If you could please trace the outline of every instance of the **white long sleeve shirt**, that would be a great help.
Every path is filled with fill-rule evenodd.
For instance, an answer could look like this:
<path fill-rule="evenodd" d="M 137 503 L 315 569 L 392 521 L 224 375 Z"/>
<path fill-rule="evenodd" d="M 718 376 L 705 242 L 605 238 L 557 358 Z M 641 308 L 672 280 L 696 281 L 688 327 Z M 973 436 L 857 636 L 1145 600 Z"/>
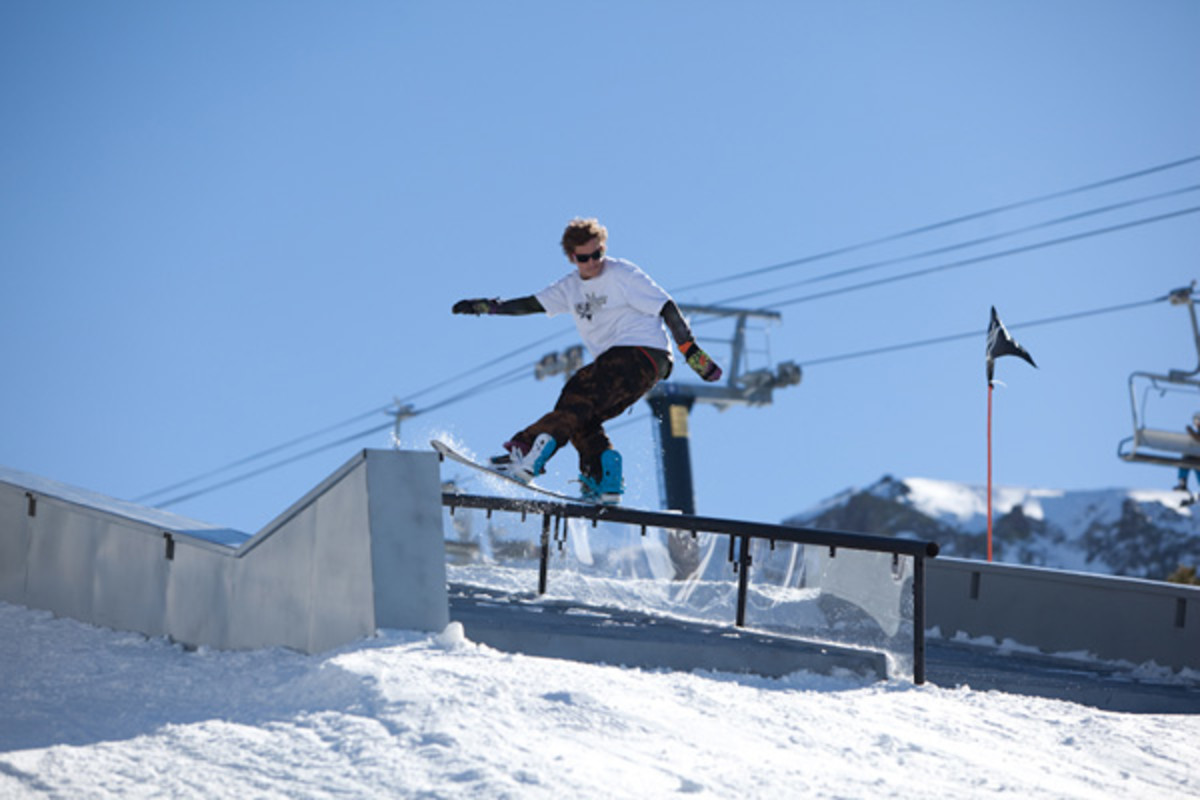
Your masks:
<path fill-rule="evenodd" d="M 571 312 L 582 340 L 594 358 L 612 347 L 621 346 L 639 346 L 656 348 L 670 352 L 671 348 L 666 328 L 660 314 L 663 306 L 672 298 L 636 265 L 626 260 L 604 257 L 604 270 L 594 278 L 584 281 L 575 270 L 539 292 L 535 295 L 550 317 Z"/>

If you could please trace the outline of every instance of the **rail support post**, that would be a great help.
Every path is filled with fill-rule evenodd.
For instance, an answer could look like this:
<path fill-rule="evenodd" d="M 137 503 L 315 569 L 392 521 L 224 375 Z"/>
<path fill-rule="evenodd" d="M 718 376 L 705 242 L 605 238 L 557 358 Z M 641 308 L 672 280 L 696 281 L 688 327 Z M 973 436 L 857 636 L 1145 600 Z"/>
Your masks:
<path fill-rule="evenodd" d="M 925 682 L 925 618 L 926 614 L 925 603 L 925 557 L 921 555 L 914 555 L 913 606 L 913 678 L 914 684 L 920 685 Z"/>
<path fill-rule="evenodd" d="M 749 571 L 751 562 L 749 550 L 750 536 L 741 536 L 738 559 L 738 599 L 736 624 L 739 628 L 745 626 Z"/>
<path fill-rule="evenodd" d="M 540 546 L 539 583 L 538 591 L 539 595 L 544 595 L 547 588 L 547 581 L 549 550 L 550 532 L 550 514 L 544 514 L 543 519 Z"/>

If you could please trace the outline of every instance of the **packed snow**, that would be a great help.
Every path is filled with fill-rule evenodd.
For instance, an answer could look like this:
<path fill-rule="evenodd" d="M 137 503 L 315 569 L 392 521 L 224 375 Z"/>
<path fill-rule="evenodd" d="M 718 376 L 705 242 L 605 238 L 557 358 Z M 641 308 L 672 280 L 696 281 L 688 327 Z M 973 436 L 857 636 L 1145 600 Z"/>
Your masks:
<path fill-rule="evenodd" d="M 456 622 L 439 635 L 391 630 L 323 655 L 308 656 L 280 649 L 245 652 L 189 651 L 168 641 L 106 630 L 21 607 L 0 603 L 0 797 L 403 797 L 878 797 L 1165 798 L 1200 797 L 1200 717 L 1118 714 L 1060 701 L 841 675 L 796 674 L 780 680 L 728 674 L 653 672 L 505 654 L 475 644 Z"/>

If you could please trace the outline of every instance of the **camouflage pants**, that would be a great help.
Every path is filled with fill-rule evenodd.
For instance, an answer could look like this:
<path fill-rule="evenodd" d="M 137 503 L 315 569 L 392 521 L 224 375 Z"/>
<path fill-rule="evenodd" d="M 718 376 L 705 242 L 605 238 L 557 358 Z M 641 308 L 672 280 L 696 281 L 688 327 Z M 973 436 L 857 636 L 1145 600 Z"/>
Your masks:
<path fill-rule="evenodd" d="M 600 476 L 600 456 L 613 446 L 603 428 L 603 423 L 621 414 L 649 391 L 659 380 L 667 378 L 672 368 L 668 352 L 651 348 L 631 347 L 615 347 L 608 350 L 573 375 L 566 383 L 553 410 L 514 436 L 514 440 L 530 443 L 541 433 L 550 433 L 561 448 L 567 441 L 574 446 L 578 454 L 581 473 L 597 480 Z"/>

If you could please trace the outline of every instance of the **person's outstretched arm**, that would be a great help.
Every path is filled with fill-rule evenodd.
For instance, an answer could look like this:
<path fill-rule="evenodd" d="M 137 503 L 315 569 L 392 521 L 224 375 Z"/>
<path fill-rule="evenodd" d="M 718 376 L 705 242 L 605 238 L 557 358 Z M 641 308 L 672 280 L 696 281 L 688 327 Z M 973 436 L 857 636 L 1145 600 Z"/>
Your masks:
<path fill-rule="evenodd" d="M 534 295 L 502 301 L 497 298 L 487 299 L 466 299 L 456 302 L 452 308 L 452 313 L 459 314 L 486 315 L 524 315 L 545 312 L 544 308 Z"/>
<path fill-rule="evenodd" d="M 704 350 L 697 345 L 689 326 L 673 299 L 664 304 L 660 313 L 677 344 L 687 363 L 704 381 L 713 382 L 719 380 L 722 374 L 721 368 Z"/>

